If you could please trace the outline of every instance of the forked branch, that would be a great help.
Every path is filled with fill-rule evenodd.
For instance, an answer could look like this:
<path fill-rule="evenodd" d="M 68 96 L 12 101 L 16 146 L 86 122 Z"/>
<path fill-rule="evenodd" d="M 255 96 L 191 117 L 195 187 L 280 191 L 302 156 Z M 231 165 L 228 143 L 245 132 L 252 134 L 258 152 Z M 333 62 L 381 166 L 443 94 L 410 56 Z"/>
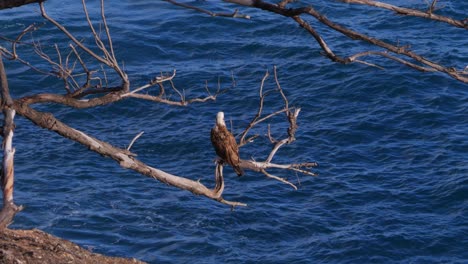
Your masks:
<path fill-rule="evenodd" d="M 367 0 L 339 0 L 346 3 L 365 5 L 385 9 L 392 11 L 400 15 L 419 17 L 431 20 L 442 22 L 461 28 L 468 29 L 468 20 L 457 20 L 450 17 L 443 16 L 434 14 L 435 9 L 436 11 L 437 0 L 432 0 L 427 11 L 422 11 L 415 9 L 406 8 L 400 7 L 386 3 L 377 1 Z"/>
<path fill-rule="evenodd" d="M 357 58 L 371 55 L 374 56 L 382 56 L 417 70 L 427 72 L 441 72 L 461 82 L 468 83 L 468 75 L 466 71 L 449 66 L 445 66 L 422 56 L 410 50 L 408 46 L 402 46 L 398 44 L 393 44 L 371 36 L 352 30 L 329 19 L 310 5 L 299 7 L 289 8 L 288 5 L 295 1 L 287 0 L 281 0 L 276 4 L 260 0 L 224 0 L 239 5 L 247 6 L 272 12 L 292 19 L 309 33 L 316 41 L 327 57 L 333 61 L 338 63 L 347 64 L 355 62 L 382 69 L 383 67 L 370 62 L 363 61 Z M 331 29 L 342 34 L 347 37 L 354 40 L 360 40 L 379 48 L 384 49 L 380 51 L 364 51 L 346 57 L 337 55 L 330 47 L 320 33 L 308 22 L 302 17 L 311 17 Z M 366 5 L 379 8 L 390 10 L 402 15 L 419 17 L 446 23 L 459 28 L 468 29 L 468 17 L 462 20 L 459 20 L 444 16 L 434 14 L 437 1 L 433 0 L 432 1 L 427 11 L 399 7 L 381 2 L 369 0 L 340 0 L 341 2 Z"/>
<path fill-rule="evenodd" d="M 170 185 L 190 192 L 196 195 L 201 195 L 222 203 L 234 206 L 246 206 L 242 203 L 225 200 L 222 195 L 224 189 L 223 164 L 217 164 L 215 172 L 215 185 L 213 189 L 207 187 L 199 181 L 195 181 L 184 177 L 177 176 L 150 166 L 140 161 L 130 149 L 140 134 L 134 138 L 126 149 L 120 148 L 100 140 L 67 125 L 56 118 L 53 114 L 38 111 L 32 108 L 31 104 L 46 103 L 54 103 L 66 105 L 75 108 L 86 108 L 109 104 L 130 97 L 160 102 L 173 105 L 186 105 L 193 102 L 204 102 L 208 100 L 214 100 L 222 92 L 219 82 L 217 90 L 213 95 L 207 87 L 208 96 L 203 98 L 185 99 L 185 93 L 175 87 L 173 79 L 176 75 L 176 70 L 171 74 L 157 76 L 144 85 L 130 90 L 130 82 L 128 77 L 118 64 L 113 49 L 111 37 L 104 13 L 103 0 L 101 0 L 101 15 L 107 38 L 107 42 L 102 40 L 94 27 L 85 4 L 83 0 L 83 6 L 88 25 L 94 38 L 97 48 L 91 49 L 76 39 L 65 27 L 47 15 L 43 2 L 40 5 L 41 13 L 44 18 L 53 24 L 73 42 L 68 53 L 64 53 L 56 46 L 56 61 L 52 59 L 37 46 L 38 54 L 56 68 L 61 79 L 72 82 L 72 86 L 65 95 L 53 94 L 38 94 L 14 100 L 5 96 L 1 97 L 12 111 L 30 120 L 38 126 L 55 132 L 64 137 L 84 145 L 91 150 L 104 156 L 109 157 L 119 163 L 121 167 L 133 170 L 139 173 Z M 289 107 L 289 102 L 280 85 L 277 76 L 276 68 L 273 69 L 277 88 L 263 93 L 263 85 L 269 75 L 267 71 L 263 79 L 260 90 L 260 104 L 257 114 L 243 133 L 242 140 L 245 145 L 250 141 L 244 139 L 252 128 L 274 116 L 284 113 L 288 123 L 287 136 L 283 139 L 276 142 L 265 161 L 261 162 L 246 160 L 241 160 L 241 166 L 262 173 L 266 176 L 288 184 L 297 189 L 297 187 L 286 179 L 272 175 L 269 169 L 290 170 L 308 175 L 316 175 L 308 170 L 317 164 L 312 162 L 285 164 L 276 164 L 271 161 L 283 145 L 292 143 L 295 139 L 295 134 L 297 127 L 297 119 L 301 109 Z M 122 81 L 121 86 L 109 87 L 100 80 L 98 85 L 92 85 L 94 72 L 86 64 L 83 55 L 90 57 L 101 66 L 106 65 L 115 71 Z M 284 102 L 284 108 L 272 113 L 263 114 L 263 105 L 267 96 L 275 92 L 280 94 Z M 169 85 L 173 92 L 180 97 L 180 101 L 174 101 L 167 98 L 165 85 Z M 80 75 L 87 75 L 84 84 L 79 85 L 78 79 L 79 73 L 73 73 L 81 66 L 83 71 Z M 156 86 L 159 87 L 159 94 L 141 93 Z M 4 133 L 11 131 L 6 124 L 3 129 Z M 14 153 L 14 149 L 10 148 L 10 152 Z"/>
<path fill-rule="evenodd" d="M 106 65 L 114 70 L 120 77 L 125 85 L 124 84 L 124 88 L 128 89 L 129 82 L 128 77 L 124 71 L 120 67 L 118 63 L 113 55 L 113 50 L 112 41 L 109 37 L 108 41 L 109 43 L 109 48 L 106 47 L 103 42 L 97 34 L 92 25 L 86 6 L 85 2 L 83 0 L 83 7 L 87 21 L 89 22 L 89 26 L 92 32 L 98 47 L 103 54 L 103 56 L 97 54 L 81 42 L 62 25 L 52 18 L 47 14 L 43 2 L 38 5 L 40 5 L 41 15 L 48 21 L 54 25 L 68 37 L 77 46 L 93 58 L 101 63 Z M 106 32 L 109 32 L 106 22 L 103 22 L 106 28 L 105 27 Z M 101 0 L 101 8 L 103 11 L 103 1 L 105 0 Z M 103 15 L 103 21 L 105 18 Z M 111 49 L 111 51 L 108 50 Z"/>
<path fill-rule="evenodd" d="M 259 91 L 260 91 L 259 95 L 260 99 L 258 109 L 256 114 L 251 121 L 240 135 L 240 147 L 253 141 L 253 139 L 259 136 L 255 135 L 249 138 L 247 136 L 251 129 L 274 116 L 284 113 L 288 126 L 286 133 L 286 137 L 280 140 L 274 140 L 269 129 L 268 136 L 273 145 L 272 149 L 264 161 L 246 160 L 241 160 L 240 166 L 244 169 L 259 172 L 270 178 L 280 181 L 289 185 L 297 190 L 297 186 L 285 179 L 271 174 L 267 169 L 273 169 L 290 170 L 315 177 L 317 175 L 309 170 L 318 165 L 316 162 L 310 162 L 286 164 L 276 164 L 272 162 L 279 149 L 284 145 L 293 143 L 296 140 L 295 135 L 298 128 L 297 121 L 301 108 L 293 108 L 289 107 L 289 102 L 279 82 L 276 66 L 273 68 L 276 87 L 276 89 L 265 92 L 263 90 L 266 81 L 270 75 L 268 71 L 265 74 L 262 79 Z M 263 110 L 265 103 L 265 98 L 274 92 L 276 92 L 280 94 L 284 102 L 284 107 L 281 109 L 268 114 L 263 114 Z"/>
<path fill-rule="evenodd" d="M 32 45 L 37 55 L 47 62 L 52 66 L 52 70 L 41 71 L 48 75 L 52 75 L 62 80 L 66 91 L 67 95 L 51 94 L 37 94 L 19 99 L 25 104 L 48 103 L 57 103 L 76 108 L 86 108 L 108 104 L 131 97 L 161 103 L 178 106 L 186 106 L 192 103 L 198 103 L 215 100 L 221 92 L 220 88 L 213 94 L 207 89 L 208 96 L 192 98 L 186 98 L 184 93 L 180 91 L 175 87 L 173 79 L 176 75 L 176 71 L 169 75 L 163 75 L 157 76 L 144 85 L 130 90 L 130 81 L 127 75 L 119 65 L 115 55 L 111 36 L 104 10 L 104 0 L 101 0 L 101 19 L 105 31 L 106 41 L 101 38 L 94 26 L 84 0 L 82 0 L 84 14 L 98 51 L 93 50 L 80 41 L 63 25 L 59 23 L 47 14 L 44 3 L 40 3 L 41 14 L 49 22 L 71 39 L 73 43 L 68 45 L 69 51 L 65 53 L 56 43 L 54 56 L 48 55 L 42 48 L 41 43 L 33 41 Z M 109 87 L 105 68 L 100 71 L 92 70 L 92 66 L 88 67 L 84 56 L 91 57 L 91 63 L 108 66 L 121 78 L 121 85 Z M 0 46 L 0 50 L 8 53 L 12 58 L 23 62 L 17 53 L 16 46 L 26 33 L 36 30 L 38 26 L 28 26 L 15 40 L 11 40 L 13 52 Z M 168 97 L 166 93 L 165 84 L 169 84 L 175 94 L 179 96 L 179 100 L 174 100 Z M 159 94 L 155 95 L 148 92 L 140 93 L 144 90 L 148 90 L 154 86 L 159 87 Z M 99 95 L 89 99 L 84 99 L 90 95 Z M 32 67 L 29 63 L 24 63 Z"/>
<path fill-rule="evenodd" d="M 87 147 L 91 150 L 104 156 L 109 157 L 119 163 L 121 167 L 133 170 L 139 173 L 180 189 L 186 190 L 196 195 L 202 195 L 209 198 L 228 205 L 235 206 L 244 204 L 225 200 L 221 195 L 222 189 L 222 184 L 217 182 L 215 189 L 210 189 L 198 181 L 194 181 L 187 178 L 174 175 L 150 166 L 136 159 L 134 154 L 128 150 L 119 148 L 90 136 L 79 130 L 72 128 L 58 120 L 51 114 L 37 111 L 25 104 L 15 103 L 15 108 L 19 114 L 27 118 L 40 127 L 55 132 L 64 137 L 77 142 Z M 217 176 L 217 181 L 222 181 L 222 175 L 220 180 Z"/>

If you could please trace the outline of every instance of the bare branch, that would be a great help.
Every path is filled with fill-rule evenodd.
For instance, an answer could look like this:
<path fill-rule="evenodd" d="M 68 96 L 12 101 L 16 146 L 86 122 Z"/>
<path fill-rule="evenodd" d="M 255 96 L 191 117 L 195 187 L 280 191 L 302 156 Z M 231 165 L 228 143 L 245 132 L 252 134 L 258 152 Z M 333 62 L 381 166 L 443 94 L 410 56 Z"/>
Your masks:
<path fill-rule="evenodd" d="M 259 105 L 257 113 L 252 120 L 247 126 L 246 128 L 240 135 L 241 138 L 239 142 L 239 148 L 246 144 L 252 141 L 257 135 L 247 139 L 245 139 L 248 133 L 253 127 L 262 122 L 263 122 L 272 117 L 282 113 L 287 112 L 291 109 L 289 109 L 288 101 L 282 90 L 277 78 L 276 67 L 274 68 L 275 81 L 277 85 L 277 91 L 280 92 L 285 103 L 285 108 L 282 109 L 269 114 L 263 117 L 261 117 L 266 96 L 275 91 L 274 90 L 263 93 L 264 84 L 269 75 L 268 70 L 262 79 L 260 90 L 260 96 L 259 94 L 260 100 Z M 272 139 L 271 134 L 268 138 Z"/>
<path fill-rule="evenodd" d="M 80 55 L 75 48 L 76 47 L 72 44 L 69 45 L 69 46 L 72 50 L 83 69 L 83 70 L 86 74 L 86 80 L 84 84 L 83 83 L 82 88 L 74 92 L 76 93 L 80 93 L 91 86 L 92 72 L 89 70 L 88 69 L 86 65 L 82 59 Z"/>
<path fill-rule="evenodd" d="M 136 159 L 134 154 L 125 149 L 115 147 L 108 143 L 101 141 L 86 134 L 80 131 L 70 127 L 56 119 L 51 113 L 42 113 L 31 108 L 25 104 L 15 103 L 15 108 L 19 114 L 30 120 L 38 126 L 55 132 L 62 136 L 77 142 L 102 155 L 113 159 L 120 164 L 121 167 L 133 170 L 139 173 L 180 189 L 186 190 L 196 195 L 201 195 L 219 202 L 233 206 L 241 206 L 246 204 L 228 201 L 222 198 L 219 193 L 219 189 L 211 190 L 199 182 L 171 174 L 150 166 Z"/>
<path fill-rule="evenodd" d="M 268 77 L 270 72 L 266 71 L 264 76 L 262 79 L 259 91 L 260 100 L 259 107 L 257 113 L 254 117 L 253 119 L 246 128 L 241 135 L 241 140 L 240 138 L 239 146 L 242 146 L 246 144 L 245 138 L 250 129 L 256 124 L 256 122 L 260 117 L 263 110 L 263 107 L 265 95 L 263 93 L 263 89 L 265 81 Z"/>
<path fill-rule="evenodd" d="M 173 105 L 185 106 L 190 103 L 214 100 L 221 92 L 221 80 L 217 82 L 218 88 L 216 93 L 212 94 L 207 85 L 205 86 L 208 96 L 199 98 L 187 99 L 185 95 L 184 89 L 178 90 L 173 81 L 176 75 L 176 70 L 170 75 L 159 75 L 146 84 L 130 91 L 129 79 L 115 57 L 111 36 L 104 12 L 104 4 L 101 0 L 101 19 L 107 40 L 101 37 L 93 24 L 84 0 L 82 0 L 83 8 L 87 23 L 97 47 L 92 50 L 76 38 L 62 25 L 47 15 L 43 2 L 40 6 L 42 16 L 66 35 L 74 43 L 69 46 L 68 54 L 55 45 L 56 55 L 48 56 L 37 42 L 34 46 L 38 55 L 51 64 L 55 75 L 64 81 L 68 93 L 64 95 L 52 94 L 38 94 L 26 97 L 10 102 L 12 110 L 31 121 L 40 127 L 53 131 L 64 137 L 84 145 L 91 150 L 104 156 L 109 157 L 119 163 L 121 167 L 133 170 L 139 173 L 180 189 L 186 190 L 196 195 L 201 195 L 224 204 L 232 206 L 243 206 L 247 204 L 225 200 L 222 196 L 225 187 L 223 172 L 223 163 L 216 163 L 214 188 L 210 189 L 200 182 L 168 173 L 148 165 L 137 159 L 135 154 L 130 151 L 133 145 L 143 132 L 135 136 L 126 149 L 116 147 L 82 132 L 63 123 L 50 113 L 41 112 L 31 108 L 31 104 L 42 103 L 57 103 L 76 108 L 87 108 L 112 103 L 129 97 L 143 99 Z M 309 171 L 310 163 L 274 164 L 272 160 L 282 146 L 291 143 L 295 140 L 295 134 L 297 127 L 297 119 L 300 109 L 289 106 L 289 102 L 279 83 L 276 66 L 273 73 L 277 89 L 264 92 L 264 84 L 269 75 L 268 70 L 262 80 L 259 93 L 260 101 L 257 113 L 243 133 L 240 141 L 246 143 L 245 139 L 250 129 L 260 123 L 274 116 L 284 113 L 289 124 L 286 138 L 276 142 L 265 161 L 261 162 L 247 161 L 242 160 L 241 165 L 263 174 L 268 177 L 290 185 L 297 190 L 296 185 L 283 178 L 271 174 L 268 169 L 290 170 L 308 175 L 316 175 Z M 107 87 L 107 77 L 104 68 L 93 78 L 95 71 L 91 71 L 85 63 L 88 56 L 102 67 L 110 67 L 122 78 L 122 86 Z M 276 92 L 280 93 L 284 103 L 284 108 L 268 114 L 262 114 L 266 96 Z M 165 86 L 170 84 L 174 93 L 180 97 L 180 101 L 172 101 L 166 97 Z M 159 86 L 159 96 L 141 93 L 153 86 Z M 86 74 L 86 79 L 81 86 L 75 81 L 84 79 Z M 83 70 L 78 74 L 74 73 L 77 67 Z M 282 4 L 286 5 L 291 1 L 283 0 Z M 98 79 L 100 84 L 92 85 Z M 172 3 L 178 3 L 173 0 L 166 0 Z M 99 93 L 98 96 L 85 96 Z M 237 17 L 237 10 L 232 16 Z M 22 35 L 14 42 L 19 42 Z M 198 12 L 202 10 L 195 8 Z M 106 84 L 102 85 L 103 80 Z"/>
<path fill-rule="evenodd" d="M 107 20 L 105 16 L 104 7 L 104 0 L 101 0 L 101 16 L 104 26 L 105 31 L 107 36 L 109 48 L 112 60 L 113 62 L 117 64 L 117 60 L 114 52 L 112 40 L 109 28 L 107 24 Z"/>
<path fill-rule="evenodd" d="M 256 0 L 224 0 L 224 1 L 237 4 L 247 6 L 252 6 L 254 5 Z"/>
<path fill-rule="evenodd" d="M 36 24 L 32 24 L 22 31 L 12 43 L 12 59 L 14 60 L 18 58 L 16 51 L 17 44 L 21 41 L 22 37 L 26 34 L 34 31 L 40 28 L 41 27 L 36 25 Z"/>
<path fill-rule="evenodd" d="M 265 74 L 262 80 L 259 90 L 260 91 L 259 95 L 260 99 L 257 113 L 241 135 L 239 146 L 245 145 L 247 143 L 252 139 L 244 140 L 249 130 L 255 126 L 271 117 L 281 113 L 285 113 L 289 125 L 287 131 L 287 137 L 281 140 L 274 139 L 271 134 L 270 125 L 268 125 L 268 132 L 267 136 L 274 145 L 271 151 L 265 161 L 245 160 L 240 160 L 240 166 L 244 169 L 259 172 L 270 178 L 280 181 L 289 185 L 297 190 L 297 186 L 283 178 L 271 174 L 267 170 L 271 168 L 289 170 L 313 176 L 317 175 L 307 169 L 317 166 L 317 163 L 313 162 L 286 164 L 276 164 L 271 162 L 280 148 L 286 144 L 289 144 L 295 141 L 295 134 L 298 128 L 297 119 L 301 109 L 299 108 L 289 108 L 289 102 L 279 82 L 276 67 L 274 67 L 274 77 L 277 88 L 278 89 L 267 92 L 263 92 L 265 82 L 269 76 L 268 70 Z M 265 98 L 269 93 L 275 91 L 280 93 L 284 103 L 284 108 L 263 117 L 261 117 L 263 111 Z"/>
<path fill-rule="evenodd" d="M 427 12 L 430 14 L 432 14 L 436 7 L 437 1 L 438 0 L 433 0 Z"/>
<path fill-rule="evenodd" d="M 277 67 L 275 66 L 273 67 L 274 75 L 275 83 L 276 83 L 278 91 L 279 91 L 284 101 L 285 105 L 285 109 L 289 110 L 289 104 L 287 99 L 282 89 L 278 79 L 277 71 Z"/>
<path fill-rule="evenodd" d="M 0 52 L 0 86 L 1 104 L 0 104 L 2 107 L 5 106 L 11 107 L 13 104 L 13 100 L 11 97 L 9 89 L 7 77 L 3 62 L 3 55 L 1 51 Z"/>
<path fill-rule="evenodd" d="M 135 142 L 139 137 L 141 137 L 144 132 L 143 131 L 139 133 L 138 133 L 132 140 L 129 145 L 129 146 L 125 149 L 129 151 Z"/>
<path fill-rule="evenodd" d="M 292 164 L 279 164 L 263 161 L 265 162 L 250 160 L 241 160 L 240 166 L 245 170 L 250 170 L 262 173 L 266 175 L 265 173 L 269 169 L 273 169 L 290 170 L 311 176 L 318 176 L 316 174 L 306 169 L 316 167 L 319 165 L 315 162 L 296 163 Z M 279 180 L 274 177 L 269 177 L 274 179 Z M 291 183 L 286 183 L 289 184 Z"/>
<path fill-rule="evenodd" d="M 147 84 L 143 86 L 137 88 L 133 90 L 128 93 L 123 95 L 124 96 L 129 96 L 126 94 L 133 94 L 145 89 L 146 89 L 157 84 L 160 84 L 167 81 L 171 81 L 176 75 L 176 71 L 174 68 L 173 73 L 173 74 L 169 76 L 165 76 L 161 74 L 161 76 L 158 76 L 153 79 Z"/>
<path fill-rule="evenodd" d="M 56 21 L 50 17 L 48 15 L 45 10 L 44 5 L 41 1 L 40 5 L 41 13 L 44 18 L 53 24 L 60 30 L 71 40 L 79 47 L 95 59 L 102 63 L 112 67 L 112 64 L 108 61 L 104 59 L 100 56 L 96 54 L 88 48 L 85 46 L 79 41 L 64 27 Z"/>
<path fill-rule="evenodd" d="M 312 35 L 325 53 L 327 57 L 333 61 L 345 64 L 353 62 L 358 62 L 377 67 L 375 64 L 370 64 L 356 59 L 352 60 L 353 56 L 346 58 L 342 58 L 334 54 L 334 53 L 315 29 L 300 16 L 304 15 L 313 17 L 319 22 L 351 39 L 364 41 L 370 44 L 384 49 L 388 52 L 394 53 L 396 55 L 404 56 L 425 66 L 420 66 L 402 59 L 394 57 L 384 56 L 396 61 L 401 62 L 405 65 L 420 70 L 431 67 L 432 71 L 436 71 L 444 73 L 457 80 L 468 83 L 468 77 L 462 70 L 458 70 L 452 67 L 446 67 L 429 60 L 424 57 L 413 52 L 406 47 L 394 45 L 386 42 L 349 29 L 330 20 L 311 6 L 295 8 L 287 8 L 283 5 L 272 4 L 261 0 L 244 1 L 232 0 L 227 1 L 229 2 L 246 5 L 276 13 L 283 16 L 291 18 Z M 449 24 L 468 29 L 468 19 L 460 21 L 423 12 L 417 10 L 401 8 L 375 1 L 367 0 L 340 0 L 343 2 L 369 5 L 392 10 L 402 14 L 417 16 L 432 19 L 449 23 Z M 386 53 L 372 53 L 375 55 L 381 55 Z"/>
<path fill-rule="evenodd" d="M 190 9 L 203 13 L 207 14 L 213 17 L 226 17 L 239 18 L 250 19 L 250 16 L 248 15 L 239 14 L 237 9 L 232 13 L 231 14 L 227 13 L 217 13 L 197 7 L 182 3 L 172 0 L 163 0 L 178 6 L 180 6 L 185 8 Z"/>
<path fill-rule="evenodd" d="M 222 163 L 217 161 L 216 163 L 215 174 L 215 178 L 216 184 L 214 190 L 215 196 L 220 198 L 224 190 L 224 182 L 223 171 L 223 167 Z"/>
<path fill-rule="evenodd" d="M 127 92 L 129 88 L 129 82 L 128 77 L 125 72 L 121 69 L 116 60 L 113 59 L 114 57 L 110 55 L 102 41 L 94 29 L 90 20 L 84 0 L 83 1 L 83 7 L 87 21 L 92 32 L 96 42 L 100 50 L 104 53 L 104 57 L 98 55 L 83 44 L 79 41 L 62 25 L 49 16 L 48 15 L 45 10 L 44 4 L 42 1 L 40 4 L 41 15 L 48 21 L 54 25 L 61 31 L 80 48 L 84 51 L 89 55 L 101 63 L 106 65 L 111 68 L 119 75 L 122 80 L 123 84 L 123 89 Z M 111 43 L 111 38 L 107 40 Z M 105 30 L 108 31 L 108 28 Z"/>
<path fill-rule="evenodd" d="M 89 89 L 85 91 L 80 91 L 80 93 L 74 93 L 69 95 L 47 94 L 38 94 L 21 98 L 18 100 L 25 104 L 50 103 L 56 103 L 69 106 L 75 108 L 87 108 L 114 103 L 127 97 L 131 97 L 170 105 L 181 106 L 186 106 L 192 103 L 197 103 L 215 100 L 220 93 L 200 98 L 195 98 L 187 100 L 177 101 L 172 101 L 158 96 L 154 96 L 146 94 L 133 93 L 126 93 L 122 94 L 122 86 L 117 87 L 103 88 Z M 99 94 L 104 93 L 105 95 L 89 99 L 77 99 L 86 95 L 93 94 Z"/>
<path fill-rule="evenodd" d="M 297 186 L 296 186 L 290 182 L 283 178 L 277 177 L 279 176 L 273 176 L 275 175 L 270 174 L 264 170 L 262 170 L 262 173 L 267 176 L 267 177 L 272 178 L 279 181 L 289 185 L 292 187 L 296 190 L 298 189 Z"/>
<path fill-rule="evenodd" d="M 15 150 L 12 145 L 13 139 L 14 122 L 15 110 L 10 108 L 9 106 L 5 106 L 3 110 L 4 116 L 5 116 L 3 128 L 3 147 L 4 151 L 3 160 L 1 171 L 2 179 L 3 204 L 12 203 L 13 201 L 14 177 L 14 158 Z"/>
<path fill-rule="evenodd" d="M 13 138 L 15 125 L 14 122 L 15 111 L 13 107 L 14 102 L 11 97 L 9 90 L 7 78 L 3 62 L 2 54 L 0 51 L 0 90 L 2 111 L 4 116 L 2 132 L 3 140 L 3 160 L 0 172 L 0 183 L 3 194 L 3 207 L 0 213 L 0 230 L 6 227 L 11 223 L 13 218 L 16 213 L 22 210 L 22 206 L 16 206 L 13 199 L 14 185 L 14 158 L 15 150 L 13 147 Z"/>
<path fill-rule="evenodd" d="M 212 100 L 214 101 L 221 92 L 219 90 L 219 86 L 216 94 L 212 95 L 206 85 L 205 89 L 207 90 L 208 96 L 201 98 L 195 98 L 187 100 L 183 94 L 177 89 L 172 81 L 176 74 L 176 70 L 174 70 L 172 75 L 164 75 L 158 76 L 153 79 L 147 84 L 137 88 L 129 92 L 122 95 L 122 97 L 130 97 L 142 99 L 166 104 L 170 105 L 181 106 L 185 106 L 192 103 L 200 102 L 204 102 Z M 165 90 L 163 84 L 165 82 L 170 82 L 172 89 L 180 96 L 180 101 L 175 101 L 164 98 Z M 158 84 L 160 88 L 160 93 L 156 96 L 148 94 L 142 94 L 138 92 Z"/>
<path fill-rule="evenodd" d="M 358 4 L 372 6 L 385 9 L 396 12 L 397 14 L 411 16 L 419 17 L 446 23 L 460 28 L 468 29 L 468 24 L 466 21 L 453 19 L 453 18 L 433 14 L 437 1 L 433 0 L 427 12 L 424 12 L 419 10 L 407 8 L 400 7 L 393 5 L 377 1 L 367 0 L 339 0 L 346 3 Z"/>
<path fill-rule="evenodd" d="M 103 42 L 98 34 L 94 28 L 88 12 L 85 0 L 82 0 L 82 5 L 83 9 L 89 29 L 90 29 L 94 38 L 95 42 L 97 46 L 104 54 L 105 59 L 111 63 L 115 63 L 115 61 L 112 61 L 112 58 L 110 58 L 110 55 L 105 46 Z"/>
<path fill-rule="evenodd" d="M 15 60 L 27 66 L 33 70 L 39 73 L 46 75 L 52 75 L 48 72 L 46 72 L 41 70 L 33 65 L 27 61 L 26 61 L 19 57 L 16 57 Z M 1 46 L 0 47 L 0 51 L 2 54 L 9 54 L 7 55 L 11 57 L 9 58 L 14 58 L 15 56 L 12 52 Z M 5 55 L 1 55 L 3 56 Z"/>
<path fill-rule="evenodd" d="M 207 96 L 203 98 L 195 98 L 187 100 L 183 99 L 180 101 L 174 101 L 167 99 L 165 99 L 159 96 L 154 96 L 146 94 L 141 94 L 135 93 L 137 94 L 125 94 L 125 97 L 130 97 L 142 99 L 155 102 L 162 103 L 169 105 L 178 106 L 186 106 L 192 103 L 199 103 L 216 100 L 217 95 L 213 95 Z"/>

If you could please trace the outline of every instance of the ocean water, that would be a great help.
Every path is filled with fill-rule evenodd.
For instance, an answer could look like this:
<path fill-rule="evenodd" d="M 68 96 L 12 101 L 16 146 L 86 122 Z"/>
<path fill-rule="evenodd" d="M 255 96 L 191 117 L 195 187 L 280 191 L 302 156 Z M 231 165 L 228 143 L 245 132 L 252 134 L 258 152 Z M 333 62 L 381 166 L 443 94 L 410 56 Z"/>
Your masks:
<path fill-rule="evenodd" d="M 280 163 L 315 161 L 320 164 L 314 177 L 276 170 L 271 172 L 286 178 L 299 187 L 297 191 L 286 185 L 251 171 L 239 179 L 229 167 L 225 172 L 225 199 L 247 203 L 248 207 L 235 209 L 172 187 L 122 168 L 118 164 L 56 134 L 39 128 L 20 116 L 16 117 L 15 146 L 15 202 L 25 206 L 11 227 L 24 229 L 37 228 L 77 243 L 95 252 L 115 256 L 132 257 L 155 263 L 468 263 L 468 86 L 441 73 L 422 73 L 382 58 L 368 58 L 369 62 L 384 66 L 384 70 L 361 64 L 339 65 L 323 57 L 316 42 L 291 20 L 265 12 L 241 7 L 239 11 L 252 16 L 252 20 L 212 17 L 160 1 L 139 1 L 106 2 L 106 12 L 117 56 L 128 74 L 134 88 L 144 84 L 157 75 L 178 70 L 174 83 L 189 99 L 206 95 L 205 87 L 227 89 L 216 101 L 179 107 L 132 99 L 93 109 L 75 109 L 51 104 L 34 106 L 38 110 L 51 112 L 60 120 L 93 136 L 124 148 L 138 132 L 145 132 L 132 148 L 141 160 L 154 167 L 213 186 L 214 157 L 209 135 L 216 113 L 223 110 L 235 133 L 241 132 L 256 113 L 259 101 L 258 93 L 262 76 L 276 66 L 280 83 L 292 106 L 301 107 L 296 142 L 280 149 L 273 161 Z M 395 15 L 389 12 L 330 1 L 309 1 L 315 8 L 337 22 L 386 41 L 408 45 L 431 60 L 460 69 L 468 65 L 467 31 L 440 23 Z M 46 77 L 16 62 L 5 60 L 11 91 L 15 98 L 41 92 L 64 92 L 62 82 L 52 77 Z M 45 2 L 48 13 L 86 43 L 94 46 L 79 1 L 49 1 Z M 44 23 L 35 4 L 25 7 L 0 11 L 0 36 L 12 38 L 31 23 Z M 345 56 L 374 48 L 345 38 L 309 19 L 338 55 Z M 56 57 L 54 42 L 64 51 L 70 42 L 49 23 L 24 40 L 38 42 L 51 57 Z M 262 137 L 240 149 L 243 159 L 264 160 L 270 151 L 266 123 L 252 131 Z M 468 14 L 468 2 L 446 0 L 438 13 L 460 19 Z M 30 46 L 20 45 L 20 54 L 45 71 L 51 71 L 51 65 L 35 56 Z M 191 1 L 192 5 L 231 13 L 237 6 L 215 1 Z M 276 118 L 269 121 L 275 138 L 285 137 L 284 119 Z M 281 97 L 273 96 L 266 101 L 265 112 L 282 108 Z M 93 0 L 88 7 L 96 26 L 99 22 L 99 5 Z M 424 1 L 385 1 L 410 7 L 424 8 Z M 108 83 L 118 85 L 118 79 L 108 70 Z M 265 89 L 275 89 L 274 77 L 266 80 Z"/>

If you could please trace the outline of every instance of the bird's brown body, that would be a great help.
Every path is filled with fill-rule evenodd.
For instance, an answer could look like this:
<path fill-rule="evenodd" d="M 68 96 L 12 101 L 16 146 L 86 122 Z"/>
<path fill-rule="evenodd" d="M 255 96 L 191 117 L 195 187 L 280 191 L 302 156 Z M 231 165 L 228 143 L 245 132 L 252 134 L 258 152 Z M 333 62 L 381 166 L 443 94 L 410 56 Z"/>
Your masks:
<path fill-rule="evenodd" d="M 243 171 L 240 166 L 240 162 L 239 151 L 238 146 L 234 137 L 227 129 L 224 122 L 224 115 L 222 112 L 218 112 L 216 124 L 211 131 L 211 141 L 217 155 L 225 162 L 232 166 L 238 176 L 243 176 Z"/>

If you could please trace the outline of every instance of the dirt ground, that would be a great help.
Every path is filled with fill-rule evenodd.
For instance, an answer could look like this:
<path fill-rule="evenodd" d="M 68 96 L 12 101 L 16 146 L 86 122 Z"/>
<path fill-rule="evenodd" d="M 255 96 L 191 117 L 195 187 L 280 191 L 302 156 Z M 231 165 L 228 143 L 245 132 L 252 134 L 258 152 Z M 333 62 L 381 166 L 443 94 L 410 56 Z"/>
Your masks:
<path fill-rule="evenodd" d="M 19 230 L 5 229 L 0 231 L 0 264 L 14 264 L 45 263 L 49 264 L 74 263 L 125 264 L 138 264 L 145 263 L 134 259 L 130 259 L 110 257 L 90 252 L 69 241 L 58 238 L 37 229 L 29 230 Z"/>

